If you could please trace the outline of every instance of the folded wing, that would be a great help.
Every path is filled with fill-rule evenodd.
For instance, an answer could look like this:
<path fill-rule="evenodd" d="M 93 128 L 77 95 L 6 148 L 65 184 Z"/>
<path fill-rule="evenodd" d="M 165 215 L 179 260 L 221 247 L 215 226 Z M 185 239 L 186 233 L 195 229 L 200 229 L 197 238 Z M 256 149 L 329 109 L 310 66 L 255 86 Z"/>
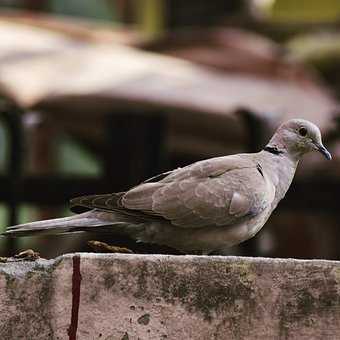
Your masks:
<path fill-rule="evenodd" d="M 168 220 L 175 226 L 194 228 L 209 226 L 223 226 L 234 225 L 246 218 L 258 214 L 271 204 L 271 199 L 268 195 L 267 185 L 262 172 L 258 171 L 257 165 L 247 158 L 240 155 L 215 158 L 195 163 L 189 166 L 175 170 L 148 180 L 126 192 L 115 194 L 86 196 L 70 201 L 74 208 L 81 207 L 118 211 L 131 215 L 149 219 L 160 218 Z"/>

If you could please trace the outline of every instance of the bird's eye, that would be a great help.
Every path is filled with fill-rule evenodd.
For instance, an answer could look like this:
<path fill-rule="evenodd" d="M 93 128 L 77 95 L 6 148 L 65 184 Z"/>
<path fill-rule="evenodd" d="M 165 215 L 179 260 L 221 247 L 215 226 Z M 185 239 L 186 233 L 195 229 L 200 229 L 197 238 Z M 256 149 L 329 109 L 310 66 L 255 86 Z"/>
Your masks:
<path fill-rule="evenodd" d="M 300 135 L 304 137 L 305 136 L 307 135 L 307 129 L 303 127 L 300 127 L 298 131 Z"/>

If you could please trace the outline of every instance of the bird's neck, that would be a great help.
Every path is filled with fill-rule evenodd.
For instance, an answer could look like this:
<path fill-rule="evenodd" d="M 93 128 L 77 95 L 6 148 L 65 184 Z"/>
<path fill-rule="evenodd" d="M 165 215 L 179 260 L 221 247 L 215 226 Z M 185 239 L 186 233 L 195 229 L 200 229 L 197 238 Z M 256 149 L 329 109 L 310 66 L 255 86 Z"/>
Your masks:
<path fill-rule="evenodd" d="M 270 142 L 264 147 L 263 151 L 270 153 L 273 155 L 278 156 L 283 156 L 289 159 L 293 162 L 299 163 L 298 162 L 302 156 L 301 152 L 288 149 L 283 145 L 278 143 L 274 143 Z"/>
<path fill-rule="evenodd" d="M 292 155 L 285 149 L 273 144 L 268 144 L 259 154 L 264 164 L 266 164 L 265 171 L 268 173 L 269 177 L 274 185 L 276 190 L 275 199 L 275 206 L 285 195 L 290 186 L 295 174 L 297 166 L 299 161 L 299 157 Z"/>
<path fill-rule="evenodd" d="M 294 143 L 289 143 L 289 141 L 285 133 L 275 133 L 269 142 L 264 149 L 264 151 L 270 152 L 270 153 L 278 155 L 283 155 L 292 161 L 298 163 L 298 162 L 303 155 L 299 149 L 295 147 Z"/>

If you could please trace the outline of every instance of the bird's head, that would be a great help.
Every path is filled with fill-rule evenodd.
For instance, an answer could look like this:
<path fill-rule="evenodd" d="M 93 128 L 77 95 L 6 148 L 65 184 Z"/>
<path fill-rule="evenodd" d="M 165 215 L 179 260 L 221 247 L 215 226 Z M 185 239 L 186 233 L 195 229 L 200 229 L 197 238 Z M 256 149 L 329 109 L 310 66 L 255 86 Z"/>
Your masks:
<path fill-rule="evenodd" d="M 306 120 L 302 119 L 291 119 L 280 126 L 274 135 L 269 144 L 270 145 L 274 145 L 279 148 L 284 149 L 289 152 L 289 154 L 300 157 L 306 153 L 316 150 L 323 154 L 328 160 L 332 159 L 330 152 L 323 146 L 321 134 L 319 128 L 314 124 Z"/>

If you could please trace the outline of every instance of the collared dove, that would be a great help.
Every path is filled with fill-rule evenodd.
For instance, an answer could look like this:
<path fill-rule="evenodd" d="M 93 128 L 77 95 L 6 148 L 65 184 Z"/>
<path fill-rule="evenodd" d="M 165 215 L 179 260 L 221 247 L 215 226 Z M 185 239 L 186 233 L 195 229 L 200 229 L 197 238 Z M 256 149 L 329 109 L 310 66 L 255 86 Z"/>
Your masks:
<path fill-rule="evenodd" d="M 70 217 L 34 222 L 10 227 L 4 234 L 13 236 L 30 235 L 42 232 L 60 233 L 82 231 L 108 231 L 126 234 L 138 241 L 169 246 L 186 253 L 197 253 L 208 254 L 212 252 L 218 252 L 251 238 L 262 228 L 279 202 L 285 195 L 293 179 L 300 158 L 307 152 L 317 150 L 330 160 L 332 156 L 323 145 L 319 128 L 311 122 L 301 119 L 292 119 L 281 125 L 263 150 L 257 153 L 247 153 L 213 158 L 197 162 L 190 165 L 167 172 L 149 179 L 125 192 L 109 194 L 85 196 L 71 200 L 71 209 L 80 213 Z"/>

